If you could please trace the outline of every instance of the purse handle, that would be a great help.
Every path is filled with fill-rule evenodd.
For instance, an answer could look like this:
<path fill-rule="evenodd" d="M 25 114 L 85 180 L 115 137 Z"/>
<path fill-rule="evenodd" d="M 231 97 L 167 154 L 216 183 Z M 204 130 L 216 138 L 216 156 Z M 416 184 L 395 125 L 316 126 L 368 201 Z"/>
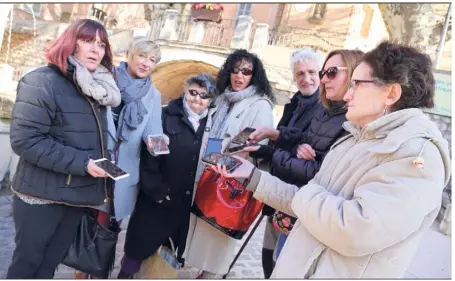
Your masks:
<path fill-rule="evenodd" d="M 116 229 L 120 227 L 116 218 L 115 208 L 114 199 L 114 187 L 115 183 L 112 179 L 108 179 L 110 183 L 108 188 L 110 193 L 108 197 L 109 198 L 110 196 L 109 209 L 109 228 L 113 227 L 114 228 Z"/>

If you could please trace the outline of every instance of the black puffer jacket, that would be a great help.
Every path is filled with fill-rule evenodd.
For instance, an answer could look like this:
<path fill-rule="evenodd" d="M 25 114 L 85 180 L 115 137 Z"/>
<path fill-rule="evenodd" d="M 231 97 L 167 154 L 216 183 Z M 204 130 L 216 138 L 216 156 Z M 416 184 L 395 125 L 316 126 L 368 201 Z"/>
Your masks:
<path fill-rule="evenodd" d="M 279 137 L 276 142 L 270 141 L 269 145 L 262 145 L 258 151 L 249 153 L 250 156 L 254 158 L 261 158 L 264 165 L 266 162 L 270 168 L 271 166 L 271 161 L 274 154 L 278 149 L 282 149 L 291 151 L 294 146 L 300 141 L 300 137 L 309 127 L 311 122 L 319 110 L 323 110 L 323 106 L 318 102 L 319 92 L 318 88 L 313 95 L 308 97 L 303 97 L 300 92 L 295 93 L 291 100 L 291 102 L 285 105 L 282 117 L 277 126 L 280 133 Z M 275 210 L 266 204 L 263 209 L 263 215 L 272 216 Z M 294 115 L 296 117 L 292 125 L 290 122 Z"/>
<path fill-rule="evenodd" d="M 312 121 L 308 130 L 301 135 L 298 144 L 290 151 L 280 149 L 275 152 L 272 159 L 271 174 L 288 183 L 300 186 L 307 184 L 315 175 L 318 172 L 324 158 L 331 146 L 335 141 L 346 133 L 342 126 L 346 119 L 346 109 L 343 107 L 344 103 L 331 103 L 329 109 L 320 109 Z M 296 156 L 297 146 L 304 143 L 309 144 L 316 153 L 315 161 L 299 159 Z"/>
<path fill-rule="evenodd" d="M 20 159 L 12 187 L 13 191 L 30 196 L 69 205 L 82 206 L 95 206 L 103 204 L 107 196 L 105 178 L 94 178 L 86 173 L 85 164 L 89 157 L 96 159 L 106 157 L 107 133 L 106 107 L 100 105 L 92 99 L 80 93 L 72 79 L 66 76 L 53 64 L 33 71 L 24 76 L 18 84 L 16 102 L 13 108 L 10 135 L 11 146 L 14 152 L 19 155 Z"/>

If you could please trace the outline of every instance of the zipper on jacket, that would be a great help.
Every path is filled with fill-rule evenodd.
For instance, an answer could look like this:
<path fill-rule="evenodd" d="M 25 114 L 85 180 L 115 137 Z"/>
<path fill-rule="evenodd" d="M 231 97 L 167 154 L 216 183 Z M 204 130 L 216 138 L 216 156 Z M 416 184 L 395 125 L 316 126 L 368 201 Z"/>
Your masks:
<path fill-rule="evenodd" d="M 94 106 L 90 100 L 83 92 L 77 83 L 75 82 L 76 87 L 80 93 L 88 102 L 94 114 L 95 119 L 96 121 L 99 133 L 100 139 L 101 150 L 102 158 L 105 158 L 104 149 L 104 145 L 102 133 L 101 126 L 98 116 L 94 107 Z M 104 187 L 105 197 L 104 201 L 105 203 L 109 200 L 107 200 L 108 196 L 107 187 L 107 181 L 105 177 L 104 180 Z M 74 82 L 75 81 L 77 81 L 76 78 L 75 72 L 73 75 Z"/>
<path fill-rule="evenodd" d="M 67 177 L 66 185 L 68 185 L 68 187 L 71 183 L 72 179 L 72 175 L 70 173 Z"/>

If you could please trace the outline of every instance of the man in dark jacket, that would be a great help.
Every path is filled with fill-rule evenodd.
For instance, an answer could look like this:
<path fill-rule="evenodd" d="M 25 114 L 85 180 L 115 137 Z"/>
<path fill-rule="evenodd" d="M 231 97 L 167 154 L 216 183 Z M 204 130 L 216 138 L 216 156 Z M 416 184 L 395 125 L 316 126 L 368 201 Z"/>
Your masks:
<path fill-rule="evenodd" d="M 254 158 L 262 158 L 269 163 L 276 150 L 280 149 L 291 151 L 295 144 L 292 140 L 294 140 L 294 136 L 299 136 L 308 129 L 310 124 L 316 113 L 323 108 L 318 101 L 320 80 L 318 74 L 322 66 L 323 60 L 322 54 L 308 47 L 293 52 L 291 59 L 291 69 L 293 70 L 294 78 L 298 87 L 299 91 L 291 98 L 291 102 L 285 105 L 283 115 L 278 124 L 277 129 L 269 128 L 257 128 L 259 132 L 263 131 L 270 136 L 271 142 L 268 146 L 261 146 L 258 151 L 250 153 L 250 156 Z M 262 260 L 264 275 L 265 279 L 269 279 L 274 267 L 273 253 L 278 239 L 279 231 L 272 226 L 272 217 L 274 209 L 266 205 L 263 210 L 263 214 L 267 216 L 266 227 L 263 244 L 262 255 Z M 273 176 L 273 165 L 271 172 Z M 274 139 L 273 136 L 279 136 Z"/>

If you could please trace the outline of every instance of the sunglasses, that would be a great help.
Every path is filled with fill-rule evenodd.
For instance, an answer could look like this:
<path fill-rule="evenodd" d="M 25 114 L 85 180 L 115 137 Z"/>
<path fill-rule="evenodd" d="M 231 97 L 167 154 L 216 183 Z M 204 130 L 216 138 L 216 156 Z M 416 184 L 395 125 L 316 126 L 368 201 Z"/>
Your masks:
<path fill-rule="evenodd" d="M 326 75 L 329 80 L 333 80 L 336 76 L 339 70 L 346 70 L 349 68 L 345 67 L 340 67 L 336 66 L 338 67 L 330 67 L 326 70 L 323 70 L 319 71 L 319 78 L 322 80 L 325 74 Z"/>
<path fill-rule="evenodd" d="M 246 68 L 233 68 L 234 69 L 230 72 L 237 75 L 240 71 L 243 75 L 248 76 L 252 75 L 253 71 L 253 70 Z"/>
<path fill-rule="evenodd" d="M 211 95 L 205 92 L 203 92 L 199 93 L 199 92 L 193 89 L 189 89 L 187 90 L 190 95 L 194 97 L 198 96 L 198 94 L 201 99 L 208 99 L 212 97 Z"/>

